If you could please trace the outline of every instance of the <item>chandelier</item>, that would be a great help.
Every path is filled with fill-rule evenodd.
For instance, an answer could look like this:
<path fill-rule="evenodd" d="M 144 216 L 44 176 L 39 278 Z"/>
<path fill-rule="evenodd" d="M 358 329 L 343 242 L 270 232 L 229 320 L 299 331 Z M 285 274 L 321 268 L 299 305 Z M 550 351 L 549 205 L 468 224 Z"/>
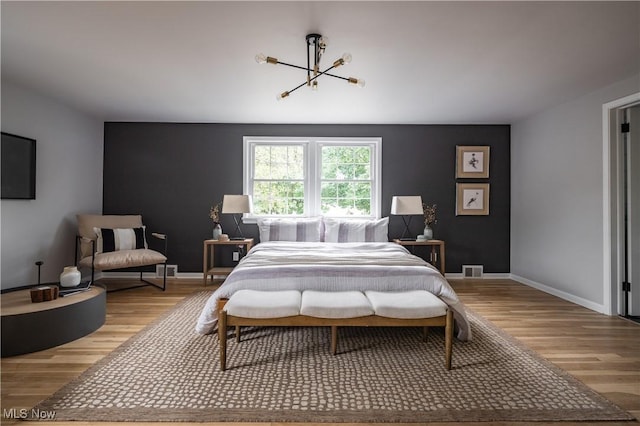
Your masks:
<path fill-rule="evenodd" d="M 305 85 L 315 91 L 319 88 L 317 79 L 321 76 L 328 76 L 344 80 L 360 87 L 364 87 L 366 81 L 352 77 L 342 77 L 328 72 L 338 67 L 351 62 L 352 58 L 351 54 L 347 53 L 343 54 L 342 57 L 334 61 L 332 65 L 323 71 L 320 71 L 320 61 L 328 43 L 328 39 L 319 34 L 311 33 L 306 36 L 307 52 L 307 67 L 300 66 L 282 62 L 275 58 L 261 54 L 256 55 L 255 60 L 260 64 L 266 63 L 276 65 L 278 64 L 307 71 L 307 76 L 306 81 L 290 90 L 283 92 L 277 96 L 278 101 L 288 97 L 291 93 Z M 310 62 L 313 56 L 313 64 Z"/>

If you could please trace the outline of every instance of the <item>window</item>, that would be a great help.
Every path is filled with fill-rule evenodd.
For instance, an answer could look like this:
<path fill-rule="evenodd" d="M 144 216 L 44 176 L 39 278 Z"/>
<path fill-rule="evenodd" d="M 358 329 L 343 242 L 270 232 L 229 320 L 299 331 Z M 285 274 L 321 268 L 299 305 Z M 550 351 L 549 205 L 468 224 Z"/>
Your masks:
<path fill-rule="evenodd" d="M 304 215 L 305 169 L 304 167 L 306 147 L 302 145 L 290 144 L 276 145 L 256 144 L 253 148 L 253 191 L 254 211 L 259 215 Z"/>
<path fill-rule="evenodd" d="M 382 142 L 380 138 L 292 138 L 244 137 L 244 191 L 253 197 L 254 211 L 251 217 L 299 217 L 320 215 L 333 217 L 380 218 L 380 162 Z"/>

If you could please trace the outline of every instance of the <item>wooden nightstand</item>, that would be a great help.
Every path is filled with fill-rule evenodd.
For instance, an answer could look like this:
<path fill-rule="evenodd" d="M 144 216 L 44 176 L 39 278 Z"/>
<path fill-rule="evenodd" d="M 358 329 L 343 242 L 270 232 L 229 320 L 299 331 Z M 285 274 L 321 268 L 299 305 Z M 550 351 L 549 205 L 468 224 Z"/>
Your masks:
<path fill-rule="evenodd" d="M 429 254 L 429 258 L 425 260 L 437 267 L 440 272 L 444 275 L 445 273 L 445 242 L 441 240 L 430 240 L 422 241 L 393 239 L 393 242 L 410 248 L 409 249 L 413 254 L 415 246 L 430 246 L 431 250 Z"/>
<path fill-rule="evenodd" d="M 214 263 L 215 246 L 235 246 L 244 249 L 246 254 L 252 247 L 254 242 L 254 238 L 249 238 L 242 240 L 229 240 L 223 241 L 210 239 L 208 240 L 204 240 L 203 255 L 203 281 L 205 286 L 210 275 L 213 282 L 214 275 L 222 275 L 226 276 L 230 274 L 234 267 L 216 267 Z"/>

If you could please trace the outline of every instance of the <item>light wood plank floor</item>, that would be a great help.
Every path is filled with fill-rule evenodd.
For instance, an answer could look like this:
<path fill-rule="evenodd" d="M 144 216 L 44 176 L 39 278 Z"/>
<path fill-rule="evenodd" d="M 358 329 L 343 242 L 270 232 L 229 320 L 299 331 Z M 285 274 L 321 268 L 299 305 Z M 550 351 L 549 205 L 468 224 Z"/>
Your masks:
<path fill-rule="evenodd" d="M 509 280 L 450 280 L 465 304 L 509 333 L 543 356 L 640 419 L 640 325 L 615 317 L 605 316 Z M 3 410 L 29 408 L 50 395 L 140 330 L 187 295 L 203 289 L 202 280 L 170 280 L 165 293 L 150 287 L 108 294 L 106 324 L 93 334 L 64 345 L 36 353 L 1 359 L 1 405 Z M 66 425 L 61 422 L 38 422 L 38 425 Z M 2 417 L 2 424 L 12 424 L 17 422 Z M 591 424 L 616 425 L 615 423 L 579 423 L 580 425 Z M 82 422 L 69 422 L 68 426 L 80 426 Z M 484 426 L 508 423 L 478 423 Z"/>

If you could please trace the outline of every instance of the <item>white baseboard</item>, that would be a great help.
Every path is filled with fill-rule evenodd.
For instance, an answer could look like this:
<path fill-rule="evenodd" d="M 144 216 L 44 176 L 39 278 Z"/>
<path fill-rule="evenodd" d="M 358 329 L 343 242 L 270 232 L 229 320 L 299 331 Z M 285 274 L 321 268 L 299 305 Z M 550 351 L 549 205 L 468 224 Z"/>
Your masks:
<path fill-rule="evenodd" d="M 607 311 L 604 305 L 595 303 L 574 295 L 548 286 L 511 273 L 511 279 L 520 283 L 531 287 L 560 298 L 579 305 L 589 309 L 603 314 L 607 314 Z"/>
<path fill-rule="evenodd" d="M 138 279 L 141 273 L 137 272 L 102 272 L 100 273 L 96 272 L 96 280 L 100 278 L 115 278 L 134 279 Z M 203 276 L 202 272 L 185 273 L 180 272 L 174 277 L 167 277 L 167 279 L 198 279 L 202 280 Z M 155 272 L 143 272 L 143 278 L 147 279 L 150 278 L 158 278 Z"/>
<path fill-rule="evenodd" d="M 444 278 L 451 279 L 471 279 L 475 280 L 492 279 L 511 279 L 511 273 L 483 273 L 483 276 L 478 278 L 470 278 L 466 277 L 461 273 L 446 273 Z"/>

